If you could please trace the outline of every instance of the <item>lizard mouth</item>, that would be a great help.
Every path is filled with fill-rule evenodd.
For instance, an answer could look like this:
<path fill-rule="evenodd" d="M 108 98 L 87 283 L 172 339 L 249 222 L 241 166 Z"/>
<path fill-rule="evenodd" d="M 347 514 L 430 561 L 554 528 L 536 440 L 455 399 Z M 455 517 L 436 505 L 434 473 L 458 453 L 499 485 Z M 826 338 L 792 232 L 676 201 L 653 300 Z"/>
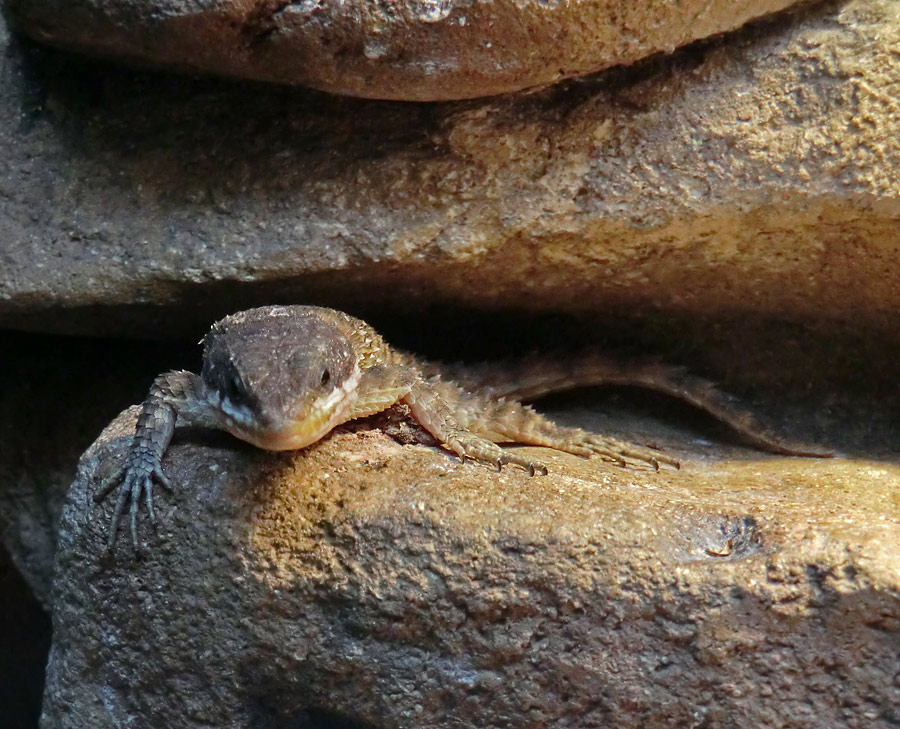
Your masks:
<path fill-rule="evenodd" d="M 288 422 L 281 428 L 263 430 L 232 432 L 238 437 L 262 449 L 273 451 L 284 451 L 301 449 L 321 439 L 336 425 L 343 421 L 339 414 L 322 412 L 313 414 L 298 420 Z"/>
<path fill-rule="evenodd" d="M 232 420 L 228 424 L 227 429 L 231 434 L 264 450 L 277 451 L 297 450 L 305 447 L 319 440 L 329 433 L 335 426 L 349 419 L 347 414 L 354 400 L 352 387 L 347 386 L 337 389 L 325 397 L 314 401 L 299 417 L 289 418 L 271 427 L 252 426 Z"/>

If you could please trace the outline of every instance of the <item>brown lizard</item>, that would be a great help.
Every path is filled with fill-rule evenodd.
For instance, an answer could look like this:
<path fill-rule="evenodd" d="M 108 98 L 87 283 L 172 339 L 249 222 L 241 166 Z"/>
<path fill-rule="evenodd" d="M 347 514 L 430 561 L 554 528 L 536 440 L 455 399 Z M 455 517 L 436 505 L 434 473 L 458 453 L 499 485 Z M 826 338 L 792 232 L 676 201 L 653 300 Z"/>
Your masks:
<path fill-rule="evenodd" d="M 462 458 L 495 465 L 514 464 L 534 473 L 547 474 L 545 464 L 496 444 L 508 442 L 543 446 L 583 456 L 597 455 L 620 465 L 679 466 L 678 461 L 655 450 L 575 428 L 557 425 L 517 400 L 571 388 L 604 383 L 638 385 L 667 392 L 705 409 L 766 449 L 786 454 L 823 456 L 824 452 L 792 447 L 760 427 L 746 411 L 706 381 L 657 362 L 644 362 L 625 371 L 608 359 L 594 354 L 568 360 L 534 358 L 504 369 L 459 369 L 448 379 L 451 368 L 424 362 L 390 347 L 374 329 L 362 321 L 336 310 L 309 306 L 269 306 L 236 313 L 214 324 L 204 339 L 202 374 L 172 370 L 155 378 L 138 418 L 134 438 L 122 468 L 99 489 L 94 499 L 100 501 L 120 484 L 107 547 L 113 548 L 121 519 L 128 510 L 133 547 L 138 550 L 137 517 L 142 500 L 154 523 L 153 481 L 173 489 L 161 466 L 176 424 L 223 430 L 262 449 L 276 451 L 301 449 L 319 440 L 339 424 L 386 410 L 397 403 L 405 404 L 411 414 L 439 443 Z"/>

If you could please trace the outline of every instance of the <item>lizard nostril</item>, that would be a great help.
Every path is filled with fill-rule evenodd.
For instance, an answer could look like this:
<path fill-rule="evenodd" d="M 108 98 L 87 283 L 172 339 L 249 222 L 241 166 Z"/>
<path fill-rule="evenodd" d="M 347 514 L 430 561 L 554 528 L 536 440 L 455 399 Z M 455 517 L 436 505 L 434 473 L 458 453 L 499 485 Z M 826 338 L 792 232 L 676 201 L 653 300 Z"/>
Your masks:
<path fill-rule="evenodd" d="M 329 370 L 325 369 L 322 374 L 320 383 L 323 387 L 327 385 L 330 381 L 331 377 Z"/>

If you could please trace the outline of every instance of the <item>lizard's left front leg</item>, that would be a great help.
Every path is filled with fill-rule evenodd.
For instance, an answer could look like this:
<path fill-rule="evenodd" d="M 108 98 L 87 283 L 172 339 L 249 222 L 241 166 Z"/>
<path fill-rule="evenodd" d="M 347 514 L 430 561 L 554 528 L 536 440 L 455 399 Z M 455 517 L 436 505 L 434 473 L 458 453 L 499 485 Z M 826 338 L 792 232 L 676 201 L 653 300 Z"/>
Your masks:
<path fill-rule="evenodd" d="M 202 403 L 205 386 L 197 375 L 184 371 L 174 371 L 158 376 L 153 383 L 138 418 L 134 437 L 124 464 L 101 487 L 94 497 L 95 501 L 102 501 L 116 486 L 120 487 L 111 522 L 107 547 L 111 552 L 115 543 L 120 522 L 130 504 L 130 529 L 134 550 L 138 552 L 137 523 L 138 510 L 142 499 L 146 505 L 151 522 L 156 523 L 153 502 L 153 484 L 155 480 L 171 491 L 173 487 L 162 469 L 162 458 L 171 440 L 178 415 L 190 415 L 193 404 Z"/>
<path fill-rule="evenodd" d="M 531 474 L 548 472 L 546 465 L 502 448 L 495 443 L 466 429 L 455 417 L 455 411 L 460 399 L 468 394 L 450 383 L 431 378 L 427 380 L 418 379 L 401 401 L 408 405 L 413 416 L 437 440 L 464 460 L 468 458 L 493 465 L 499 470 L 504 464 L 515 464 L 527 469 Z"/>

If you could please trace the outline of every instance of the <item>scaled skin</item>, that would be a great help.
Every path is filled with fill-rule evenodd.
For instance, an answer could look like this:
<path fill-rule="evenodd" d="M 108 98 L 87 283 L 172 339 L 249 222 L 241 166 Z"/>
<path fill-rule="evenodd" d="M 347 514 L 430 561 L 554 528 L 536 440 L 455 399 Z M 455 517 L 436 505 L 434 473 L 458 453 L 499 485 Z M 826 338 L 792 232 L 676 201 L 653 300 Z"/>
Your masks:
<path fill-rule="evenodd" d="M 171 489 L 161 464 L 176 424 L 221 429 L 260 448 L 275 451 L 300 449 L 322 438 L 341 422 L 372 415 L 401 402 L 438 442 L 461 457 L 496 466 L 515 464 L 535 473 L 547 474 L 547 466 L 496 444 L 510 442 L 543 446 L 583 456 L 597 455 L 625 467 L 643 464 L 658 468 L 661 463 L 677 467 L 679 462 L 656 451 L 578 429 L 556 425 L 513 397 L 536 397 L 554 391 L 595 384 L 633 384 L 663 391 L 693 403 L 737 429 L 759 446 L 782 453 L 819 456 L 829 454 L 789 446 L 756 424 L 752 416 L 708 382 L 655 362 L 643 362 L 626 370 L 603 357 L 591 354 L 566 361 L 532 358 L 516 366 L 462 370 L 447 378 L 448 367 L 418 361 L 412 356 L 393 349 L 365 322 L 331 309 L 306 306 L 270 306 L 239 312 L 216 323 L 205 337 L 202 375 L 177 370 L 157 376 L 142 407 L 125 466 L 96 493 L 99 502 L 121 483 L 110 531 L 109 548 L 114 545 L 120 520 L 128 510 L 133 547 L 138 550 L 137 515 L 142 499 L 153 522 L 153 481 Z"/>

